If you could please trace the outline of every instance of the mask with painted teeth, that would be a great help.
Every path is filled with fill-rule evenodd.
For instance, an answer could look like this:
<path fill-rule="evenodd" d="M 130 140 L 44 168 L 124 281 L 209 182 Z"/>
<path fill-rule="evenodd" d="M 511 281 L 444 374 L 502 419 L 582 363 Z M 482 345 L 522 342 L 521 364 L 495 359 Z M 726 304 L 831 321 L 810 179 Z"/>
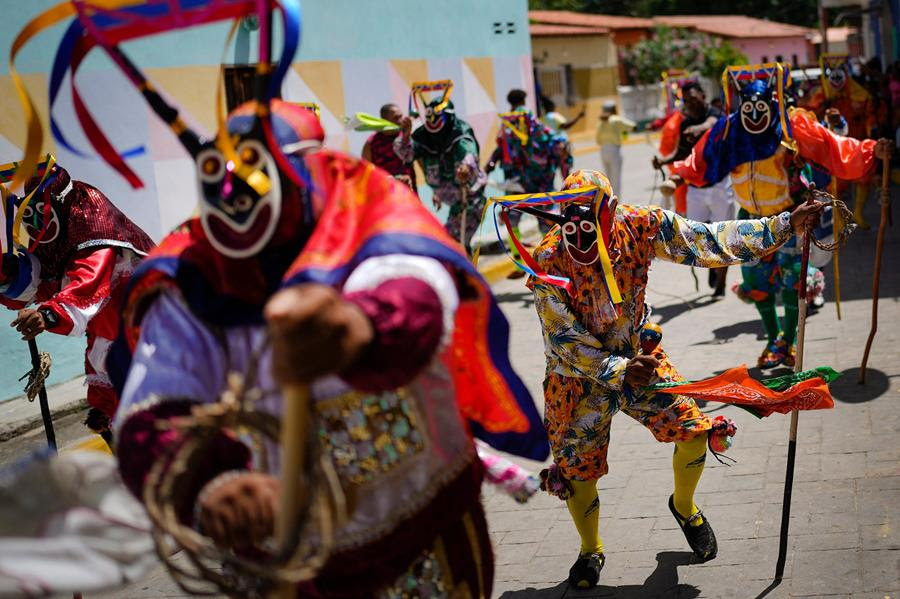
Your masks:
<path fill-rule="evenodd" d="M 748 133 L 755 134 L 761 134 L 768 130 L 774 122 L 771 90 L 763 81 L 755 81 L 741 91 L 741 103 L 739 109 L 741 124 Z"/>

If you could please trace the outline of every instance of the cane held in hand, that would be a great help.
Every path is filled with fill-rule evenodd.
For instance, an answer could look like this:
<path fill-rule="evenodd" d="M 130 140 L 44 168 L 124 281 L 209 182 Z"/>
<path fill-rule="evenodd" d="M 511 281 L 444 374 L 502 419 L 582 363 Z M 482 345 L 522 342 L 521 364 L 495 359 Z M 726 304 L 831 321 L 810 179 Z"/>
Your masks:
<path fill-rule="evenodd" d="M 881 263 L 885 234 L 890 212 L 890 162 L 891 150 L 890 146 L 886 145 L 885 154 L 882 158 L 881 214 L 877 236 L 873 280 L 871 325 L 860 368 L 858 383 L 864 385 L 868 358 L 877 329 L 878 307 Z"/>

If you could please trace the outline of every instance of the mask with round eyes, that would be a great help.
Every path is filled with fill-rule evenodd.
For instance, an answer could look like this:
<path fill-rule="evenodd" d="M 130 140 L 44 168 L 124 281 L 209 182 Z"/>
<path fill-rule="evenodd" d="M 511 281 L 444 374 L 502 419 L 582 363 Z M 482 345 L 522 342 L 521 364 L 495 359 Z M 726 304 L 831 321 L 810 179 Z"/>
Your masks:
<path fill-rule="evenodd" d="M 755 81 L 741 96 L 742 100 L 739 108 L 741 124 L 748 133 L 755 134 L 761 134 L 768 130 L 774 121 L 773 116 L 773 111 L 770 100 L 770 92 L 762 81 Z"/>
<path fill-rule="evenodd" d="M 272 238 L 281 215 L 282 195 L 279 173 L 273 158 L 261 141 L 251 137 L 246 137 L 236 143 L 236 152 L 242 163 L 251 168 L 261 171 L 271 182 L 269 192 L 261 196 L 244 180 L 234 172 L 235 165 L 228 161 L 218 149 L 211 145 L 204 148 L 198 153 L 195 160 L 201 189 L 201 223 L 208 238 L 215 249 L 224 255 L 233 258 L 245 258 L 258 254 Z"/>
<path fill-rule="evenodd" d="M 23 210 L 23 216 L 22 223 L 31 240 L 37 240 L 37 244 L 45 244 L 50 243 L 56 240 L 60 231 L 60 223 L 55 209 L 52 205 L 39 198 L 34 198 Z"/>
<path fill-rule="evenodd" d="M 829 68 L 827 75 L 829 85 L 836 91 L 842 91 L 846 85 L 847 79 L 847 72 L 842 68 Z"/>
<path fill-rule="evenodd" d="M 444 128 L 444 121 L 445 119 L 443 110 L 438 111 L 434 109 L 437 102 L 433 102 L 425 107 L 425 117 L 423 121 L 425 125 L 425 129 L 432 133 L 436 133 Z"/>
<path fill-rule="evenodd" d="M 599 251 L 598 244 L 600 239 L 595 216 L 592 206 L 584 204 L 570 204 L 562 211 L 561 231 L 564 248 L 572 259 L 576 262 L 583 265 L 591 265 L 599 259 Z"/>

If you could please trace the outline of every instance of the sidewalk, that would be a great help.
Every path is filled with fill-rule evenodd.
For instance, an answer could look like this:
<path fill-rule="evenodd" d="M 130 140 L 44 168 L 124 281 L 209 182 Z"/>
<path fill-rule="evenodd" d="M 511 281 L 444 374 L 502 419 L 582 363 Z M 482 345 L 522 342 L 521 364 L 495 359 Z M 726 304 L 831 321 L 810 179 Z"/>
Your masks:
<path fill-rule="evenodd" d="M 856 233 L 841 255 L 843 321 L 836 320 L 831 264 L 826 269 L 828 304 L 807 322 L 806 366 L 830 365 L 845 375 L 831 387 L 837 403 L 833 410 L 800 413 L 788 559 L 783 583 L 764 594 L 773 579 L 777 551 L 790 416 L 774 415 L 761 421 L 741 410 L 710 403 L 705 411 L 733 417 L 740 427 L 729 455 L 739 462 L 730 468 L 709 459 L 695 499 L 714 527 L 719 541 L 719 557 L 705 564 L 696 564 L 665 503 L 672 489 L 671 447 L 657 443 L 643 428 L 623 414 L 613 420 L 609 475 L 600 480 L 601 528 L 607 559 L 599 587 L 589 592 L 568 592 L 564 581 L 578 551 L 578 537 L 563 502 L 542 493 L 523 507 L 485 487 L 485 497 L 496 556 L 495 595 L 511 599 L 577 597 L 752 599 L 756 597 L 811 597 L 884 599 L 900 597 L 900 409 L 900 326 L 900 281 L 896 265 L 900 259 L 900 236 L 896 227 L 887 231 L 881 280 L 880 325 L 869 360 L 867 385 L 857 386 L 858 368 L 868 332 L 871 312 L 871 282 L 878 206 L 871 200 L 867 213 L 874 229 Z M 702 287 L 696 292 L 689 268 L 657 261 L 652 269 L 648 298 L 663 329 L 663 343 L 675 363 L 687 378 L 702 378 L 744 362 L 753 365 L 762 347 L 762 331 L 755 309 L 730 294 L 722 301 L 710 303 L 704 269 L 696 269 Z M 538 321 L 528 292 L 520 282 L 504 281 L 494 287 L 511 322 L 513 363 L 535 397 L 540 399 L 544 360 Z M 626 163 L 640 164 L 634 147 L 626 149 Z M 728 285 L 739 280 L 739 268 L 730 268 Z M 541 466 L 521 461 L 535 473 Z M 634 192 L 641 175 L 633 173 Z M 894 207 L 900 199 L 894 188 Z"/>

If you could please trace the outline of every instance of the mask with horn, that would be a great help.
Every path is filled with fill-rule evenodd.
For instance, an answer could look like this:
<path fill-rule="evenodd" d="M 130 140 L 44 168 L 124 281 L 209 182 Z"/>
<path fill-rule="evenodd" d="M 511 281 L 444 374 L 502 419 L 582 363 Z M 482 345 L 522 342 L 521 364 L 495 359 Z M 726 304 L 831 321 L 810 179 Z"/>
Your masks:
<path fill-rule="evenodd" d="M 423 124 L 427 131 L 434 133 L 441 131 L 445 125 L 447 113 L 453 113 L 453 105 L 449 98 L 454 85 L 451 80 L 441 80 L 437 81 L 430 81 L 414 82 L 411 87 L 409 102 L 409 114 L 414 117 L 423 116 Z M 430 100 L 425 96 L 431 94 Z"/>
<path fill-rule="evenodd" d="M 615 279 L 609 254 L 613 235 L 613 211 L 617 200 L 608 179 L 599 171 L 579 170 L 566 177 L 563 191 L 516 195 L 492 198 L 491 202 L 501 207 L 500 217 L 506 226 L 509 235 L 525 264 L 514 261 L 525 272 L 547 283 L 564 288 L 571 293 L 571 280 L 551 275 L 543 271 L 515 235 L 507 214 L 510 209 L 527 213 L 559 226 L 558 233 L 565 252 L 574 262 L 583 266 L 590 266 L 599 263 L 610 299 L 615 304 L 622 301 Z M 555 214 L 547 209 L 553 206 L 559 206 L 562 214 Z M 499 228 L 495 221 L 495 228 L 499 234 Z"/>
<path fill-rule="evenodd" d="M 73 14 L 79 16 L 68 28 L 55 60 L 50 94 L 52 103 L 67 68 L 71 73 L 72 93 L 79 121 L 95 151 L 135 187 L 143 186 L 139 178 L 125 162 L 126 154 L 118 154 L 97 126 L 77 91 L 75 73 L 87 53 L 95 46 L 100 46 L 139 90 L 152 110 L 169 126 L 197 165 L 201 191 L 200 211 L 203 228 L 214 248 L 231 259 L 253 256 L 278 236 L 277 223 L 284 217 L 286 186 L 304 187 L 306 176 L 299 154 L 322 141 L 323 133 L 312 111 L 295 108 L 310 115 L 306 120 L 280 104 L 278 110 L 291 116 L 273 117 L 273 104 L 299 44 L 300 16 L 298 0 L 261 0 L 253 3 L 240 0 L 196 1 L 189 8 L 170 2 L 157 11 L 148 11 L 145 3 L 116 3 L 82 2 L 71 0 L 71 11 L 50 10 L 34 20 L 40 24 L 18 39 L 11 58 L 34 34 Z M 221 108 L 221 88 L 217 100 L 219 130 L 215 139 L 206 142 L 185 123 L 178 108 L 162 96 L 119 46 L 121 42 L 183 27 L 233 18 L 232 35 L 243 17 L 255 16 L 266 26 L 261 28 L 255 102 L 237 110 L 238 119 L 226 121 Z M 21 95 L 29 121 L 29 136 L 21 171 L 33 171 L 43 129 L 25 90 Z M 270 58 L 272 12 L 281 12 L 284 32 L 282 54 L 273 69 Z M 70 145 L 55 122 L 52 129 L 58 143 L 80 155 L 85 155 Z M 16 85 L 24 90 L 14 68 L 10 71 Z M 24 182 L 25 175 L 16 173 L 14 183 Z M 296 188 L 288 195 L 301 193 Z"/>

